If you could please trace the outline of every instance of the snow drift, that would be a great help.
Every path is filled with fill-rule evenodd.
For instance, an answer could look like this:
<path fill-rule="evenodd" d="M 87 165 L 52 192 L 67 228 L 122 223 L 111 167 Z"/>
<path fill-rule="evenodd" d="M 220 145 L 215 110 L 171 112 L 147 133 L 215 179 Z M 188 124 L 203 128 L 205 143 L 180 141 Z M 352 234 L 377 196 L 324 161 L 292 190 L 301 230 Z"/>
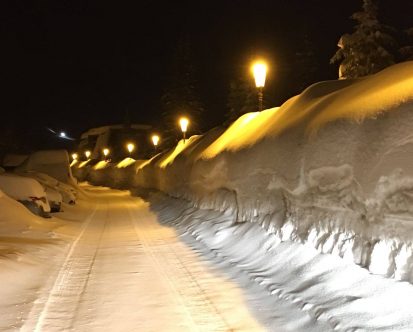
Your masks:
<path fill-rule="evenodd" d="M 34 171 L 46 174 L 58 180 L 63 183 L 74 184 L 74 180 L 72 174 L 70 166 L 69 158 L 68 154 L 66 150 L 46 150 L 42 151 L 37 151 L 29 155 L 27 159 L 23 164 L 16 168 L 16 171 L 21 172 L 29 172 Z"/>
<path fill-rule="evenodd" d="M 301 94 L 290 99 L 280 107 L 242 116 L 226 130 L 214 129 L 201 136 L 194 136 L 171 151 L 167 151 L 139 165 L 131 164 L 123 171 L 122 185 L 131 187 L 136 186 L 160 190 L 174 197 L 187 200 L 195 207 L 220 211 L 231 216 L 233 222 L 256 222 L 264 229 L 281 240 L 310 245 L 320 252 L 336 255 L 384 276 L 413 282 L 413 167 L 413 61 L 396 65 L 374 75 L 361 79 L 322 82 L 309 87 Z M 99 171 L 101 184 L 113 185 L 113 165 L 103 169 L 83 171 L 81 177 L 92 180 Z M 73 169 L 77 175 L 76 164 Z"/>

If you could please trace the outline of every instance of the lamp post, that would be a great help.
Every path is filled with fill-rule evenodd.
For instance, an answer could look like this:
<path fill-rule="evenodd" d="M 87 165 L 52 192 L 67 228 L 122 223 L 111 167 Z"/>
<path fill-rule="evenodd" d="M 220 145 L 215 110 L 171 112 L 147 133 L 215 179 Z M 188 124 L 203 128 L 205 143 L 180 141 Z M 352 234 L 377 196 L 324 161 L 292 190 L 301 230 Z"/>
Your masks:
<path fill-rule="evenodd" d="M 128 143 L 126 146 L 127 149 L 129 153 L 130 156 L 135 149 L 135 145 L 132 143 Z"/>
<path fill-rule="evenodd" d="M 87 159 L 89 159 L 91 155 L 91 153 L 88 149 L 86 152 L 85 150 L 85 155 Z"/>
<path fill-rule="evenodd" d="M 160 140 L 160 137 L 158 135 L 154 134 L 153 136 L 152 134 L 151 140 L 152 138 L 152 142 L 154 146 L 155 152 L 155 154 L 157 150 L 157 146 Z"/>
<path fill-rule="evenodd" d="M 181 118 L 180 118 L 179 122 L 181 129 L 181 130 L 183 134 L 183 142 L 185 143 L 186 138 L 186 134 L 189 123 L 189 120 L 187 118 L 183 117 Z"/>
<path fill-rule="evenodd" d="M 110 151 L 108 148 L 104 148 L 103 151 L 104 157 L 106 161 L 108 156 L 109 155 Z"/>
<path fill-rule="evenodd" d="M 252 69 L 253 74 L 255 81 L 256 86 L 258 90 L 258 111 L 262 111 L 263 109 L 263 89 L 265 85 L 266 76 L 267 70 L 267 66 L 265 62 L 261 61 L 258 61 L 253 64 Z"/>

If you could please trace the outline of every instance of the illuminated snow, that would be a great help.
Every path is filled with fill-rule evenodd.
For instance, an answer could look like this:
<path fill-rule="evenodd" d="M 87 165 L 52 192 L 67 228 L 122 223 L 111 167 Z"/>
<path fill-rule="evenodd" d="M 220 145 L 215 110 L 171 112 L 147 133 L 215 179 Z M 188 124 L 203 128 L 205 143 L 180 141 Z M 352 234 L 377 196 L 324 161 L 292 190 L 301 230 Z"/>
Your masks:
<path fill-rule="evenodd" d="M 101 160 L 103 161 L 100 161 L 93 166 L 93 169 L 97 170 L 101 170 L 107 167 L 109 163 L 107 161 Z"/>
<path fill-rule="evenodd" d="M 189 139 L 183 140 L 183 139 L 179 141 L 175 148 L 167 155 L 159 161 L 159 167 L 164 168 L 172 163 L 178 155 L 179 155 L 201 136 L 199 136 L 193 135 L 195 136 L 191 136 Z"/>
<path fill-rule="evenodd" d="M 281 107 L 244 115 L 223 132 L 212 131 L 188 141 L 186 146 L 181 141 L 176 147 L 141 164 L 134 173 L 125 173 L 127 188 L 141 187 L 159 190 L 170 196 L 159 201 L 159 215 L 171 214 L 164 219 L 190 238 L 191 243 L 210 259 L 217 259 L 219 266 L 228 264 L 235 268 L 235 278 L 245 274 L 255 281 L 254 286 L 280 300 L 292 303 L 307 313 L 309 318 L 328 325 L 327 330 L 350 331 L 413 331 L 412 315 L 410 311 L 413 279 L 413 168 L 413 62 L 407 62 L 389 68 L 375 75 L 357 80 L 342 80 L 317 83 L 286 102 Z M 298 328 L 287 313 L 282 312 L 291 322 L 290 330 L 307 331 L 311 325 L 306 322 Z M 313 331 L 323 331 L 324 327 L 317 326 Z M 407 281 L 400 283 L 392 279 Z"/>
<path fill-rule="evenodd" d="M 128 157 L 124 159 L 118 163 L 117 163 L 116 167 L 119 168 L 124 168 L 129 166 L 135 163 L 136 161 L 135 159 Z"/>

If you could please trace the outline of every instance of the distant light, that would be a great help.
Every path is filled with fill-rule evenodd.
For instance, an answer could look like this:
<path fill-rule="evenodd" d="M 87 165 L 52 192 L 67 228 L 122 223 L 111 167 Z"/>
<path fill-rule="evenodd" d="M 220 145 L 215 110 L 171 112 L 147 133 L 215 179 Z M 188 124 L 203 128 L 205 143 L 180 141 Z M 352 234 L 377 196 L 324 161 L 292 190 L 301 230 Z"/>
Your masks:
<path fill-rule="evenodd" d="M 189 123 L 189 120 L 187 118 L 183 117 L 181 118 L 180 118 L 179 122 L 181 129 L 183 133 L 187 132 L 187 128 Z"/>
<path fill-rule="evenodd" d="M 88 160 L 91 155 L 91 153 L 88 149 L 86 152 L 85 150 L 85 155 L 87 159 L 88 157 Z"/>
<path fill-rule="evenodd" d="M 160 140 L 160 137 L 157 135 L 153 135 L 152 138 L 153 145 L 156 147 L 158 144 Z"/>
<path fill-rule="evenodd" d="M 132 143 L 128 143 L 126 147 L 129 153 L 132 153 L 134 151 L 135 147 L 136 146 Z"/>
<path fill-rule="evenodd" d="M 103 151 L 104 156 L 107 157 L 109 155 L 110 151 L 108 148 L 104 148 Z"/>
<path fill-rule="evenodd" d="M 66 137 L 66 133 L 64 132 L 60 132 L 60 137 L 66 138 L 64 137 Z"/>
<path fill-rule="evenodd" d="M 79 159 L 78 158 L 78 154 L 77 153 L 73 153 L 72 155 L 72 159 L 75 160 Z"/>
<path fill-rule="evenodd" d="M 255 82 L 257 88 L 260 88 L 264 87 L 265 83 L 267 70 L 267 66 L 265 62 L 261 61 L 258 61 L 254 63 L 252 67 L 252 71 L 254 76 Z"/>

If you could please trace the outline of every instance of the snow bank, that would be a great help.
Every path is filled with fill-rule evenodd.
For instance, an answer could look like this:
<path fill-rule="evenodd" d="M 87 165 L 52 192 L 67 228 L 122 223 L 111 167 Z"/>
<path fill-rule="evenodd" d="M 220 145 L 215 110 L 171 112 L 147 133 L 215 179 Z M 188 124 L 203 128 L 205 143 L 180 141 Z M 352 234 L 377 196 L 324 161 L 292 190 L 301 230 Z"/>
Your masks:
<path fill-rule="evenodd" d="M 283 240 L 258 223 L 233 223 L 232 214 L 197 208 L 182 200 L 164 196 L 158 193 L 150 196 L 149 200 L 161 223 L 175 228 L 185 241 L 193 247 L 247 289 L 250 298 L 256 299 L 253 310 L 257 310 L 269 331 L 390 331 L 413 331 L 413 317 L 411 313 L 413 302 L 413 288 L 410 284 L 372 275 L 362 268 L 333 255 L 321 255 L 310 243 L 303 244 L 288 240 Z M 304 314 L 300 315 L 301 319 L 297 319 L 296 311 Z"/>
<path fill-rule="evenodd" d="M 225 131 L 215 129 L 201 136 L 194 137 L 138 166 L 131 166 L 122 180 L 124 186 L 152 188 L 191 202 L 194 207 L 219 211 L 231 216 L 233 223 L 254 222 L 280 240 L 308 245 L 322 253 L 329 253 L 388 277 L 413 282 L 413 200 L 413 79 L 413 62 L 405 62 L 363 79 L 322 82 L 309 87 L 301 94 L 292 98 L 280 107 L 242 116 Z M 103 176 L 113 179 L 110 168 L 102 171 L 101 184 L 112 185 Z M 86 177 L 92 178 L 96 172 L 90 169 Z"/>
<path fill-rule="evenodd" d="M 0 245 L 3 237 L 12 236 L 14 237 L 19 236 L 24 236 L 39 237 L 46 238 L 51 236 L 48 232 L 58 225 L 53 221 L 36 216 L 29 211 L 20 203 L 0 191 Z"/>
<path fill-rule="evenodd" d="M 96 185 L 103 185 L 118 188 L 129 188 L 133 186 L 138 168 L 147 161 L 143 160 L 137 160 L 128 157 L 116 163 L 108 161 L 100 161 L 93 166 L 89 165 L 75 164 L 72 168 L 74 176 L 81 181 L 89 181 Z"/>
<path fill-rule="evenodd" d="M 62 182 L 67 183 L 73 184 L 73 178 L 70 166 L 69 158 L 68 154 L 66 150 L 47 150 L 43 151 L 39 151 L 32 153 L 24 163 L 16 169 L 20 172 L 26 172 L 35 171 L 39 172 L 44 173 Z"/>

